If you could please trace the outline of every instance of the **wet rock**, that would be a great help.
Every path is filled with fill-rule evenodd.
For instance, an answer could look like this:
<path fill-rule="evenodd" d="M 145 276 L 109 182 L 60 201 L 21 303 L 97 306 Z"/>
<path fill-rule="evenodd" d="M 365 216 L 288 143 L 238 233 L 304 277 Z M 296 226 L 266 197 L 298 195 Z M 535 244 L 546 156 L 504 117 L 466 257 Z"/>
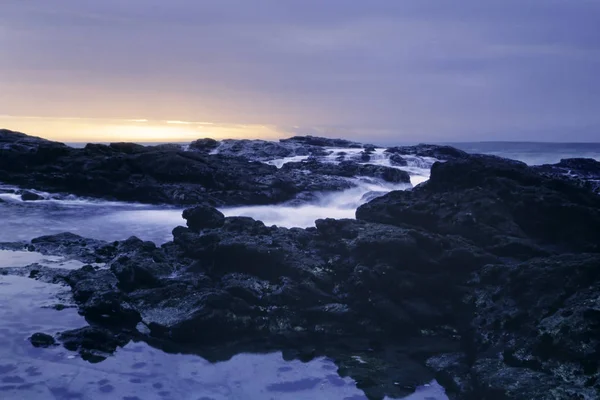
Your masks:
<path fill-rule="evenodd" d="M 285 202 L 309 192 L 340 190 L 354 186 L 349 182 L 334 176 L 307 176 L 296 171 L 282 171 L 273 166 L 251 160 L 277 158 L 289 154 L 324 154 L 324 150 L 314 146 L 308 149 L 300 144 L 284 145 L 274 142 L 223 141 L 218 145 L 224 154 L 211 155 L 200 151 L 183 151 L 180 146 L 143 146 L 126 143 L 114 143 L 110 145 L 90 144 L 82 149 L 70 148 L 62 144 L 34 138 L 20 134 L 2 134 L 0 141 L 3 145 L 0 160 L 0 175 L 8 183 L 54 192 L 63 192 L 84 196 L 148 203 L 189 205 L 196 204 L 226 205 L 269 204 Z M 227 146 L 241 149 L 239 156 L 225 155 Z"/>
<path fill-rule="evenodd" d="M 65 256 L 72 257 L 86 263 L 100 263 L 105 262 L 114 256 L 114 249 L 112 245 L 100 240 L 86 238 L 67 232 L 59 234 L 43 236 L 33 239 L 27 246 L 27 250 L 38 252 L 46 255 Z"/>
<path fill-rule="evenodd" d="M 173 241 L 159 247 L 135 238 L 113 244 L 88 242 L 74 235 L 38 238 L 29 245 L 50 252 L 62 251 L 105 260 L 108 269 L 82 268 L 62 276 L 90 327 L 60 336 L 65 346 L 96 362 L 129 340 L 142 340 L 168 351 L 195 352 L 209 359 L 223 359 L 244 351 L 282 351 L 284 356 L 303 360 L 324 356 L 334 360 L 341 375 L 353 377 L 370 398 L 400 397 L 434 377 L 444 384 L 451 396 L 462 399 L 546 399 L 595 398 L 599 397 L 600 279 L 600 198 L 587 188 L 548 171 L 492 156 L 470 156 L 449 147 L 419 145 L 393 154 L 417 154 L 447 160 L 433 165 L 430 181 L 409 191 L 396 191 L 374 199 L 357 209 L 357 220 L 317 220 L 313 229 L 288 229 L 268 226 L 248 217 L 225 217 L 206 205 L 184 211 L 189 225 L 173 229 Z M 263 165 L 267 174 L 253 177 L 270 198 L 305 190 L 311 177 L 311 189 L 348 180 L 345 174 L 367 171 L 354 162 L 331 166 L 310 160 L 275 171 Z M 195 154 L 193 160 L 219 163 L 228 158 Z M 169 174 L 182 173 L 192 180 L 196 170 L 167 169 Z M 256 188 L 240 196 L 233 190 L 227 195 L 237 199 L 256 192 Z M 120 152 L 116 160 L 150 153 L 132 154 Z M 236 158 L 233 165 L 253 164 Z M 390 170 L 373 169 L 370 176 Z M 47 275 L 41 268 L 36 278 Z"/>
<path fill-rule="evenodd" d="M 45 198 L 44 197 L 33 192 L 29 191 L 24 191 L 21 195 L 21 199 L 24 201 L 33 201 L 42 200 Z"/>
<path fill-rule="evenodd" d="M 392 165 L 399 166 L 407 166 L 408 164 L 407 160 L 398 154 L 392 154 L 389 156 L 389 160 Z"/>
<path fill-rule="evenodd" d="M 42 333 L 34 333 L 29 339 L 29 340 L 34 347 L 42 347 L 42 348 L 54 346 L 56 343 L 55 339 L 50 335 Z"/>
<path fill-rule="evenodd" d="M 587 158 L 573 158 L 571 159 L 563 159 L 557 164 L 544 165 L 532 167 L 537 171 L 547 176 L 569 180 L 577 185 L 588 189 L 600 195 L 600 162 L 596 160 Z"/>
<path fill-rule="evenodd" d="M 350 161 L 343 161 L 338 164 L 322 163 L 316 160 L 309 160 L 300 162 L 292 162 L 285 164 L 282 168 L 283 171 L 306 170 L 316 174 L 338 176 L 351 178 L 357 176 L 364 176 L 377 178 L 387 182 L 396 183 L 410 183 L 410 175 L 405 171 L 388 167 L 376 165 L 366 165 L 357 163 Z"/>
<path fill-rule="evenodd" d="M 71 351 L 77 351 L 83 359 L 91 363 L 97 363 L 103 361 L 119 347 L 124 347 L 130 340 L 131 336 L 94 326 L 88 326 L 82 328 L 63 332 L 58 335 L 58 338 L 62 343 L 65 348 Z"/>
<path fill-rule="evenodd" d="M 194 230 L 198 230 L 206 228 L 217 228 L 223 225 L 225 217 L 221 212 L 210 206 L 197 206 L 193 208 L 187 209 L 183 212 L 183 218 L 187 220 L 187 226 Z"/>
<path fill-rule="evenodd" d="M 457 160 L 469 158 L 469 154 L 463 151 L 450 146 L 431 145 L 425 144 L 420 144 L 415 146 L 401 146 L 386 148 L 385 153 L 412 155 L 424 157 L 431 157 L 440 160 Z"/>

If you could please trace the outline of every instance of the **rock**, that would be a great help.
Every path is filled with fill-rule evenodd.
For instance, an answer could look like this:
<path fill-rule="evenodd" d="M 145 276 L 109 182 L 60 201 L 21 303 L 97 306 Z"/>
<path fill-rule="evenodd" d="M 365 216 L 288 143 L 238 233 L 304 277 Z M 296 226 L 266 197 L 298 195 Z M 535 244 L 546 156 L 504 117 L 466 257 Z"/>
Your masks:
<path fill-rule="evenodd" d="M 425 144 L 420 144 L 415 146 L 403 146 L 391 147 L 385 150 L 386 153 L 411 155 L 415 155 L 423 157 L 431 157 L 440 160 L 457 160 L 469 158 L 469 154 L 463 151 L 450 146 L 431 145 Z"/>
<path fill-rule="evenodd" d="M 29 340 L 34 347 L 40 348 L 44 348 L 54 346 L 56 343 L 55 339 L 51 336 L 47 334 L 41 333 L 34 333 L 29 339 Z"/>
<path fill-rule="evenodd" d="M 398 154 L 391 154 L 389 157 L 390 162 L 392 165 L 399 166 L 407 166 L 408 164 L 407 160 Z"/>
<path fill-rule="evenodd" d="M 410 191 L 392 192 L 358 208 L 356 214 L 358 219 L 401 226 L 411 226 L 442 234 L 459 235 L 498 255 L 525 258 L 556 251 L 561 247 L 581 251 L 598 251 L 600 240 L 600 197 L 567 182 L 540 175 L 523 163 L 487 156 L 474 156 L 467 159 L 434 164 L 429 182 Z"/>
<path fill-rule="evenodd" d="M 273 166 L 243 158 L 223 155 L 211 155 L 193 151 L 182 151 L 180 146 L 143 146 L 125 143 L 114 143 L 110 145 L 90 144 L 82 149 L 70 148 L 62 144 L 15 133 L 3 133 L 0 137 L 0 174 L 7 183 L 24 186 L 51 192 L 64 192 L 82 196 L 88 196 L 116 200 L 148 203 L 188 205 L 197 204 L 228 205 L 271 204 L 289 201 L 310 192 L 318 192 L 347 189 L 355 184 L 334 176 L 309 177 L 294 171 L 282 171 Z M 279 157 L 289 151 L 299 152 L 303 145 L 295 144 L 288 145 L 292 151 L 279 143 L 260 141 L 256 145 L 270 157 Z M 237 141 L 230 145 L 245 148 L 247 142 Z M 224 140 L 219 148 L 226 148 Z M 283 147 L 284 153 L 278 153 Z"/>
<path fill-rule="evenodd" d="M 334 139 L 321 137 L 309 136 L 296 136 L 286 139 L 281 139 L 280 142 L 285 143 L 290 143 L 290 142 L 303 144 L 307 145 L 323 147 L 346 148 L 363 148 L 363 145 L 357 142 L 354 142 L 343 139 Z"/>
<path fill-rule="evenodd" d="M 600 345 L 600 307 L 597 296 L 600 291 L 600 254 L 573 254 L 534 259 L 514 266 L 489 266 L 477 272 L 478 289 L 471 298 L 476 313 L 471 325 L 474 336 L 473 352 L 477 361 L 473 371 L 482 399 L 494 393 L 513 399 L 546 399 L 549 393 L 556 398 L 595 398 L 600 392 L 599 379 Z M 502 354 L 500 359 L 490 356 L 496 352 Z"/>
<path fill-rule="evenodd" d="M 299 162 L 292 162 L 285 164 L 282 168 L 283 171 L 301 170 L 306 170 L 315 174 L 347 177 L 350 178 L 358 176 L 363 176 L 377 178 L 387 182 L 396 183 L 410 183 L 410 177 L 408 173 L 398 169 L 377 165 L 360 164 L 350 161 L 343 161 L 338 164 L 326 163 L 322 163 L 316 160 L 310 160 Z"/>
<path fill-rule="evenodd" d="M 45 198 L 44 197 L 33 192 L 29 191 L 24 191 L 21 195 L 21 199 L 24 201 L 33 201 L 42 200 Z"/>
<path fill-rule="evenodd" d="M 124 347 L 130 340 L 130 336 L 113 332 L 107 329 L 89 326 L 82 328 L 64 332 L 59 334 L 59 339 L 63 344 L 65 348 L 71 351 L 78 351 L 83 359 L 91 363 L 97 363 L 103 361 L 119 347 Z"/>
<path fill-rule="evenodd" d="M 225 218 L 221 212 L 212 207 L 206 206 L 196 206 L 196 207 L 184 210 L 183 214 L 183 218 L 187 220 L 187 225 L 190 229 L 197 230 L 208 228 L 216 228 L 223 226 Z"/>
<path fill-rule="evenodd" d="M 79 260 L 85 263 L 102 263 L 112 258 L 115 254 L 116 250 L 113 245 L 104 241 L 85 238 L 68 232 L 64 233 L 44 236 L 33 239 L 27 246 L 28 251 L 35 251 L 45 255 L 66 256 Z"/>
<path fill-rule="evenodd" d="M 189 148 L 190 150 L 202 152 L 207 154 L 214 150 L 219 146 L 219 142 L 211 138 L 205 138 L 203 139 L 199 139 L 190 143 Z"/>
<path fill-rule="evenodd" d="M 587 158 L 573 158 L 571 159 L 562 159 L 558 164 L 536 166 L 532 167 L 537 171 L 549 177 L 566 179 L 582 187 L 589 189 L 597 194 L 600 194 L 600 162 L 596 160 Z"/>
<path fill-rule="evenodd" d="M 567 166 L 591 173 L 595 163 L 569 160 L 560 167 L 539 168 L 496 157 L 471 155 L 441 146 L 419 145 L 389 153 L 443 159 L 433 165 L 429 181 L 409 191 L 395 191 L 374 199 L 357 209 L 356 220 L 322 219 L 308 229 L 270 227 L 249 217 L 225 217 L 202 200 L 184 212 L 188 226 L 173 229 L 173 241 L 159 247 L 136 238 L 114 243 L 91 241 L 67 234 L 38 238 L 29 243 L 30 248 L 105 261 L 106 270 L 86 266 L 78 270 L 52 274 L 44 268 L 4 269 L 3 274 L 34 274 L 35 279 L 65 281 L 70 287 L 79 310 L 91 326 L 60 335 L 63 345 L 96 363 L 130 340 L 142 341 L 165 350 L 191 352 L 212 360 L 223 360 L 241 352 L 281 351 L 285 358 L 306 361 L 318 356 L 334 360 L 341 376 L 352 376 L 369 398 L 401 397 L 434 378 L 443 384 L 452 399 L 591 399 L 600 397 L 599 371 L 600 351 L 600 196 L 560 173 Z M 237 157 L 152 149 L 129 153 L 108 147 L 83 150 L 88 160 L 76 152 L 68 156 L 103 167 L 88 171 L 107 171 L 110 164 L 124 186 L 136 170 L 136 183 L 153 180 L 147 187 L 149 192 L 172 181 L 187 185 L 194 182 L 213 198 L 264 201 L 317 192 L 316 188 L 340 189 L 350 176 L 360 175 L 402 181 L 405 175 L 383 177 L 393 169 L 342 161 L 339 165 L 321 163 L 314 159 L 282 166 L 281 170 Z M 328 142 L 302 138 L 284 145 L 304 147 Z"/>

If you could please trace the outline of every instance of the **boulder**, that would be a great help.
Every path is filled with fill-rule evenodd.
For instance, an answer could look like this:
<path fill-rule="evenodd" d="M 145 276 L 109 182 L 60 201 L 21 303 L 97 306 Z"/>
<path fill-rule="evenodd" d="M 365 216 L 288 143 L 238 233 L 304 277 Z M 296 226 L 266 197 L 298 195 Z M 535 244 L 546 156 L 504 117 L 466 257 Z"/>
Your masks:
<path fill-rule="evenodd" d="M 208 228 L 218 228 L 224 224 L 225 217 L 221 212 L 210 206 L 196 206 L 196 207 L 184 210 L 183 213 L 183 218 L 187 220 L 187 225 L 190 229 L 197 230 Z"/>

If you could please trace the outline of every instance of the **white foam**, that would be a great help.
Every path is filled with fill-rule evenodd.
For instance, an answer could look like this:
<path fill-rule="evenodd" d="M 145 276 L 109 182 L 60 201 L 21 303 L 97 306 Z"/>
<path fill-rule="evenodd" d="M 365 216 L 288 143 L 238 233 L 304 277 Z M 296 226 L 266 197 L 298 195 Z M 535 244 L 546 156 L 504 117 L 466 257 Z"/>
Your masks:
<path fill-rule="evenodd" d="M 395 166 L 390 160 L 391 153 L 386 153 L 384 148 L 378 148 L 370 154 L 370 161 L 362 161 L 363 148 L 325 148 L 330 154 L 316 158 L 321 162 L 339 164 L 341 159 L 357 162 L 361 164 L 379 165 L 393 168 L 409 172 L 411 184 L 391 184 L 372 178 L 361 177 L 353 179 L 357 187 L 340 192 L 329 193 L 320 195 L 318 199 L 310 204 L 298 205 L 285 204 L 280 205 L 231 207 L 220 209 L 227 216 L 247 216 L 262 221 L 267 225 L 277 225 L 283 227 L 300 227 L 304 228 L 314 226 L 315 220 L 325 218 L 355 218 L 355 212 L 358 207 L 379 194 L 383 194 L 395 190 L 405 190 L 428 180 L 431 167 L 436 160 L 435 158 L 410 155 L 401 155 L 407 162 L 407 166 Z M 305 160 L 309 156 L 295 156 L 269 161 L 266 163 L 280 167 L 289 162 L 295 162 Z M 369 192 L 378 192 L 370 196 L 365 197 Z"/>
<path fill-rule="evenodd" d="M 290 162 L 298 162 L 303 161 L 309 158 L 308 154 L 303 156 L 297 156 L 287 157 L 279 159 L 267 161 L 266 164 L 273 165 L 277 167 L 278 169 L 282 168 L 283 165 Z"/>
<path fill-rule="evenodd" d="M 355 212 L 358 207 L 366 202 L 365 194 L 371 192 L 386 193 L 392 190 L 405 190 L 411 186 L 407 184 L 391 184 L 371 179 L 354 179 L 358 186 L 341 192 L 322 194 L 318 200 L 311 204 L 295 205 L 284 205 L 250 206 L 226 208 L 220 210 L 227 216 L 247 216 L 262 221 L 267 225 L 275 225 L 283 227 L 299 227 L 304 228 L 314 226 L 317 219 L 328 218 L 340 219 L 345 218 L 355 218 Z"/>
<path fill-rule="evenodd" d="M 0 268 L 26 267 L 32 264 L 37 264 L 53 268 L 71 269 L 73 270 L 81 268 L 86 264 L 77 260 L 68 259 L 64 257 L 44 255 L 38 252 L 20 251 L 4 250 L 0 250 Z M 105 264 L 95 263 L 91 265 L 99 267 L 103 267 Z"/>

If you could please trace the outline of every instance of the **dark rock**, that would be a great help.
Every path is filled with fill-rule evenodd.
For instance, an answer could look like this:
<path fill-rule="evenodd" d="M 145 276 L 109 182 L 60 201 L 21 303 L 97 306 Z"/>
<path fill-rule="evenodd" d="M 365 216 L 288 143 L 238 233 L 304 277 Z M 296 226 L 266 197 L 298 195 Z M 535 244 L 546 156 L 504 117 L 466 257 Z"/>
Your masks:
<path fill-rule="evenodd" d="M 589 189 L 597 194 L 600 194 L 600 162 L 593 159 L 577 158 L 563 160 L 556 164 L 536 166 L 532 167 L 537 171 L 547 176 L 555 178 L 561 178 L 572 182 L 579 186 Z"/>
<path fill-rule="evenodd" d="M 559 175 L 555 169 L 532 168 L 522 163 L 489 156 L 470 156 L 451 148 L 420 145 L 393 152 L 448 160 L 433 165 L 430 180 L 410 191 L 396 191 L 376 198 L 357 209 L 357 220 L 317 220 L 313 229 L 271 228 L 249 217 L 225 217 L 205 204 L 186 211 L 189 227 L 174 228 L 172 241 L 160 247 L 134 238 L 112 244 L 91 242 L 69 235 L 36 239 L 29 245 L 47 252 L 62 251 L 80 257 L 103 259 L 109 269 L 95 269 L 89 266 L 57 276 L 69 285 L 80 312 L 92 326 L 60 335 L 63 344 L 95 363 L 131 340 L 143 340 L 166 351 L 198 353 L 209 360 L 223 360 L 241 352 L 281 351 L 285 359 L 309 360 L 317 356 L 333 359 L 341 376 L 351 376 L 370 398 L 401 397 L 434 377 L 445 386 L 452 399 L 590 399 L 599 397 L 600 325 L 600 198 L 589 189 Z M 231 160 L 236 176 L 229 188 L 242 186 L 241 167 L 248 164 L 265 175 L 251 174 L 252 184 L 270 193 L 270 199 L 284 197 L 281 193 L 310 193 L 317 187 L 339 188 L 348 176 L 377 176 L 393 169 L 378 169 L 350 162 L 327 166 L 313 159 L 280 168 L 257 166 L 247 160 L 192 152 L 192 164 L 178 159 L 191 156 L 174 151 L 157 160 L 171 167 L 152 171 L 193 181 L 204 168 L 221 171 L 221 164 Z M 125 157 L 129 169 L 133 158 L 157 153 L 149 151 L 103 157 L 114 160 Z M 35 279 L 49 277 L 47 270 L 33 266 L 25 274 L 36 270 Z M 258 195 L 254 186 L 242 195 L 230 192 L 231 199 Z M 593 163 L 571 161 L 569 165 L 589 170 Z M 312 139 L 300 139 L 295 145 L 307 146 Z"/>
<path fill-rule="evenodd" d="M 194 230 L 198 230 L 206 228 L 218 228 L 224 224 L 225 216 L 219 211 L 212 207 L 206 206 L 197 206 L 193 208 L 184 210 L 183 214 L 183 218 L 187 220 L 187 226 Z"/>
<path fill-rule="evenodd" d="M 425 144 L 420 144 L 415 146 L 403 146 L 391 147 L 385 150 L 388 153 L 404 155 L 414 155 L 424 157 L 431 157 L 440 160 L 458 160 L 468 158 L 469 154 L 463 151 L 450 146 L 431 145 Z"/>
<path fill-rule="evenodd" d="M 42 348 L 54 346 L 56 343 L 55 339 L 50 335 L 42 333 L 34 333 L 29 339 L 29 340 L 34 347 Z"/>
<path fill-rule="evenodd" d="M 343 139 L 334 139 L 321 137 L 309 136 L 296 136 L 286 139 L 281 139 L 280 142 L 285 143 L 290 143 L 290 142 L 303 144 L 307 145 L 324 147 L 345 148 L 363 148 L 363 145 L 357 142 L 354 142 Z"/>
<path fill-rule="evenodd" d="M 398 183 L 410 183 L 410 177 L 408 173 L 398 169 L 377 165 L 368 165 L 360 164 L 350 161 L 343 161 L 338 164 L 326 163 L 322 163 L 316 160 L 308 160 L 301 162 L 292 162 L 285 164 L 282 168 L 283 171 L 306 170 L 316 174 L 338 176 L 352 178 L 350 177 L 363 176 L 377 178 L 387 182 Z"/>
<path fill-rule="evenodd" d="M 78 195 L 137 202 L 187 205 L 198 204 L 224 205 L 269 204 L 289 201 L 308 192 L 317 192 L 347 189 L 355 185 L 346 180 L 331 176 L 311 177 L 292 171 L 283 171 L 260 162 L 249 162 L 248 158 L 219 155 L 211 155 L 193 151 L 182 151 L 179 146 L 143 146 L 126 143 L 115 143 L 110 145 L 90 144 L 82 149 L 70 148 L 62 144 L 15 133 L 1 133 L 0 138 L 0 176 L 9 183 L 51 192 L 64 192 Z M 299 144 L 286 146 L 273 142 L 258 141 L 257 147 L 271 159 L 286 155 L 290 151 L 296 154 L 305 147 Z M 237 141 L 230 146 L 252 147 L 247 142 Z M 223 141 L 219 147 L 225 149 L 227 141 Z M 311 150 L 304 149 L 307 155 Z"/>
<path fill-rule="evenodd" d="M 44 197 L 33 192 L 29 191 L 24 191 L 21 195 L 21 199 L 24 201 L 33 201 L 42 200 L 45 198 Z"/>
<path fill-rule="evenodd" d="M 86 238 L 70 233 L 60 233 L 62 234 L 49 235 L 40 237 L 33 239 L 27 247 L 28 251 L 35 251 L 46 255 L 65 256 L 72 257 L 86 263 L 100 263 L 105 262 L 110 259 L 115 255 L 115 250 L 113 246 L 104 241 Z"/>
<path fill-rule="evenodd" d="M 374 222 L 417 227 L 438 233 L 460 235 L 499 255 L 524 258 L 544 254 L 543 249 L 550 251 L 566 248 L 582 251 L 598 251 L 600 240 L 600 197 L 561 180 L 544 177 L 522 163 L 489 156 L 474 156 L 467 159 L 434 164 L 429 181 L 411 191 L 390 193 L 360 207 L 356 214 L 358 219 Z"/>
<path fill-rule="evenodd" d="M 408 164 L 407 160 L 398 154 L 391 154 L 389 158 L 391 164 L 397 166 L 407 166 Z"/>
<path fill-rule="evenodd" d="M 67 350 L 79 352 L 83 359 L 91 363 L 97 363 L 103 361 L 119 347 L 124 347 L 130 340 L 130 336 L 98 327 L 89 326 L 83 328 L 62 332 L 57 336 Z"/>
<path fill-rule="evenodd" d="M 214 150 L 219 146 L 219 142 L 213 139 L 209 138 L 205 138 L 203 139 L 199 139 L 190 143 L 189 147 L 191 151 L 192 150 L 202 152 L 207 154 Z"/>

